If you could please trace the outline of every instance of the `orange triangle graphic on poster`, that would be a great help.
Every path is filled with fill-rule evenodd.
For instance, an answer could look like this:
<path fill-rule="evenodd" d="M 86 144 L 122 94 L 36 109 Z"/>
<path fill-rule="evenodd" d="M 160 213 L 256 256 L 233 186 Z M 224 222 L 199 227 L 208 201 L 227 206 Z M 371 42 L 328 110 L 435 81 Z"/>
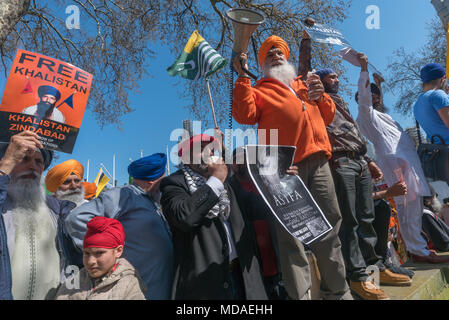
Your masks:
<path fill-rule="evenodd" d="M 31 93 L 33 92 L 30 81 L 28 79 L 26 86 L 22 92 L 20 93 L 24 94 Z"/>

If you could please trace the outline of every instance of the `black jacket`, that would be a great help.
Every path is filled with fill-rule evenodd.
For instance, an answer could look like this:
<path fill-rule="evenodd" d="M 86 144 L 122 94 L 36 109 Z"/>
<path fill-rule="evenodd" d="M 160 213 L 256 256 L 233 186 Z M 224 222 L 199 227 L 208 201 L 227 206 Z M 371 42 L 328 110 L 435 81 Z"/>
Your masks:
<path fill-rule="evenodd" d="M 445 252 L 449 251 L 449 226 L 434 213 L 430 210 L 424 206 L 424 212 L 422 218 L 422 231 L 426 239 L 427 240 L 432 242 L 435 249 L 440 252 Z"/>
<path fill-rule="evenodd" d="M 219 199 L 211 188 L 206 184 L 198 188 L 191 196 L 182 171 L 178 171 L 163 179 L 160 186 L 162 193 L 161 203 L 163 212 L 169 223 L 173 236 L 175 259 L 175 275 L 172 294 L 173 299 L 191 300 L 205 299 L 214 300 L 223 300 L 232 299 L 229 268 L 229 250 L 225 228 L 222 221 L 218 218 L 210 219 L 206 217 L 210 209 L 217 203 Z M 230 216 L 229 220 L 242 272 L 247 300 L 268 299 L 263 283 L 260 266 L 257 255 L 257 248 L 254 231 L 251 224 L 241 213 L 234 193 L 229 185 L 225 183 L 231 203 Z"/>

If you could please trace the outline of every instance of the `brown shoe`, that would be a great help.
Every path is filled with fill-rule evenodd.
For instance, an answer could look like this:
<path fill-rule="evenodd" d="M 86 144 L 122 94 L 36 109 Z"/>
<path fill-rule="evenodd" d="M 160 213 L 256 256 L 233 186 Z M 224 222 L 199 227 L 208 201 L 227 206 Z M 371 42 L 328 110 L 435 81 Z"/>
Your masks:
<path fill-rule="evenodd" d="M 351 291 L 364 300 L 390 300 L 390 298 L 386 295 L 384 291 L 382 290 L 372 282 L 367 281 L 365 282 L 361 281 L 363 282 L 350 281 L 350 287 Z"/>
<path fill-rule="evenodd" d="M 410 256 L 413 261 L 418 262 L 428 263 L 439 264 L 449 263 L 449 256 L 445 255 L 446 256 L 440 256 L 438 255 L 433 251 L 432 250 L 428 256 L 421 256 L 415 255 L 410 253 Z"/>
<path fill-rule="evenodd" d="M 379 281 L 381 285 L 396 286 L 409 286 L 413 283 L 410 277 L 406 275 L 394 273 L 387 269 L 379 272 Z"/>

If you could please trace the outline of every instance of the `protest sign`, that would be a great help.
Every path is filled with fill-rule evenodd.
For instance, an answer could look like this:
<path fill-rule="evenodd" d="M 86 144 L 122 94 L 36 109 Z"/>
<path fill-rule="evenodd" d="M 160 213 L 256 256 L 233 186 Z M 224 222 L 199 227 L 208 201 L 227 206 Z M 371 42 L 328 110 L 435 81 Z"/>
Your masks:
<path fill-rule="evenodd" d="M 8 142 L 11 136 L 25 130 L 29 130 L 37 133 L 44 148 L 68 153 L 72 152 L 81 124 L 90 91 L 92 80 L 92 75 L 70 64 L 40 54 L 22 50 L 18 50 L 8 78 L 0 107 L 0 141 Z"/>
<path fill-rule="evenodd" d="M 359 52 L 358 52 L 352 48 L 348 47 L 342 48 L 339 52 L 340 57 L 353 65 L 357 67 L 361 67 L 358 57 Z M 368 63 L 368 70 L 374 74 L 375 73 L 379 75 L 383 80 L 384 78 L 379 70 L 373 65 L 369 62 Z"/>
<path fill-rule="evenodd" d="M 317 42 L 323 43 L 327 43 L 335 45 L 339 45 L 348 47 L 352 47 L 340 31 L 332 27 L 327 26 L 322 24 L 316 23 L 312 26 L 305 24 L 300 22 L 302 26 L 309 35 L 311 39 Z"/>
<path fill-rule="evenodd" d="M 245 147 L 247 168 L 252 180 L 273 214 L 289 233 L 305 244 L 309 244 L 333 229 L 299 176 L 287 175 L 286 171 L 292 164 L 296 147 L 292 146 L 283 146 L 249 145 Z"/>

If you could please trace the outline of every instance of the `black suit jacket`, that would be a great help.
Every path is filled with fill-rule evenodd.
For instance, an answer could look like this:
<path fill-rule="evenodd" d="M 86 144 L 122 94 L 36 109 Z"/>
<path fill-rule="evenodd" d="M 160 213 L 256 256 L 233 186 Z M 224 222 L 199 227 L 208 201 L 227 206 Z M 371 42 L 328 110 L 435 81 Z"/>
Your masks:
<path fill-rule="evenodd" d="M 206 215 L 219 199 L 212 189 L 206 184 L 198 188 L 195 193 L 190 194 L 182 171 L 178 171 L 163 179 L 160 186 L 162 193 L 161 203 L 163 212 L 169 223 L 173 236 L 175 259 L 175 275 L 172 294 L 173 299 L 210 299 L 221 300 L 232 299 L 230 283 L 229 258 L 229 249 L 227 237 L 224 225 L 220 218 L 208 219 Z M 267 299 L 260 268 L 254 230 L 240 210 L 234 193 L 231 187 L 225 183 L 231 203 L 231 207 L 229 220 L 242 272 L 247 300 L 262 299 Z"/>

